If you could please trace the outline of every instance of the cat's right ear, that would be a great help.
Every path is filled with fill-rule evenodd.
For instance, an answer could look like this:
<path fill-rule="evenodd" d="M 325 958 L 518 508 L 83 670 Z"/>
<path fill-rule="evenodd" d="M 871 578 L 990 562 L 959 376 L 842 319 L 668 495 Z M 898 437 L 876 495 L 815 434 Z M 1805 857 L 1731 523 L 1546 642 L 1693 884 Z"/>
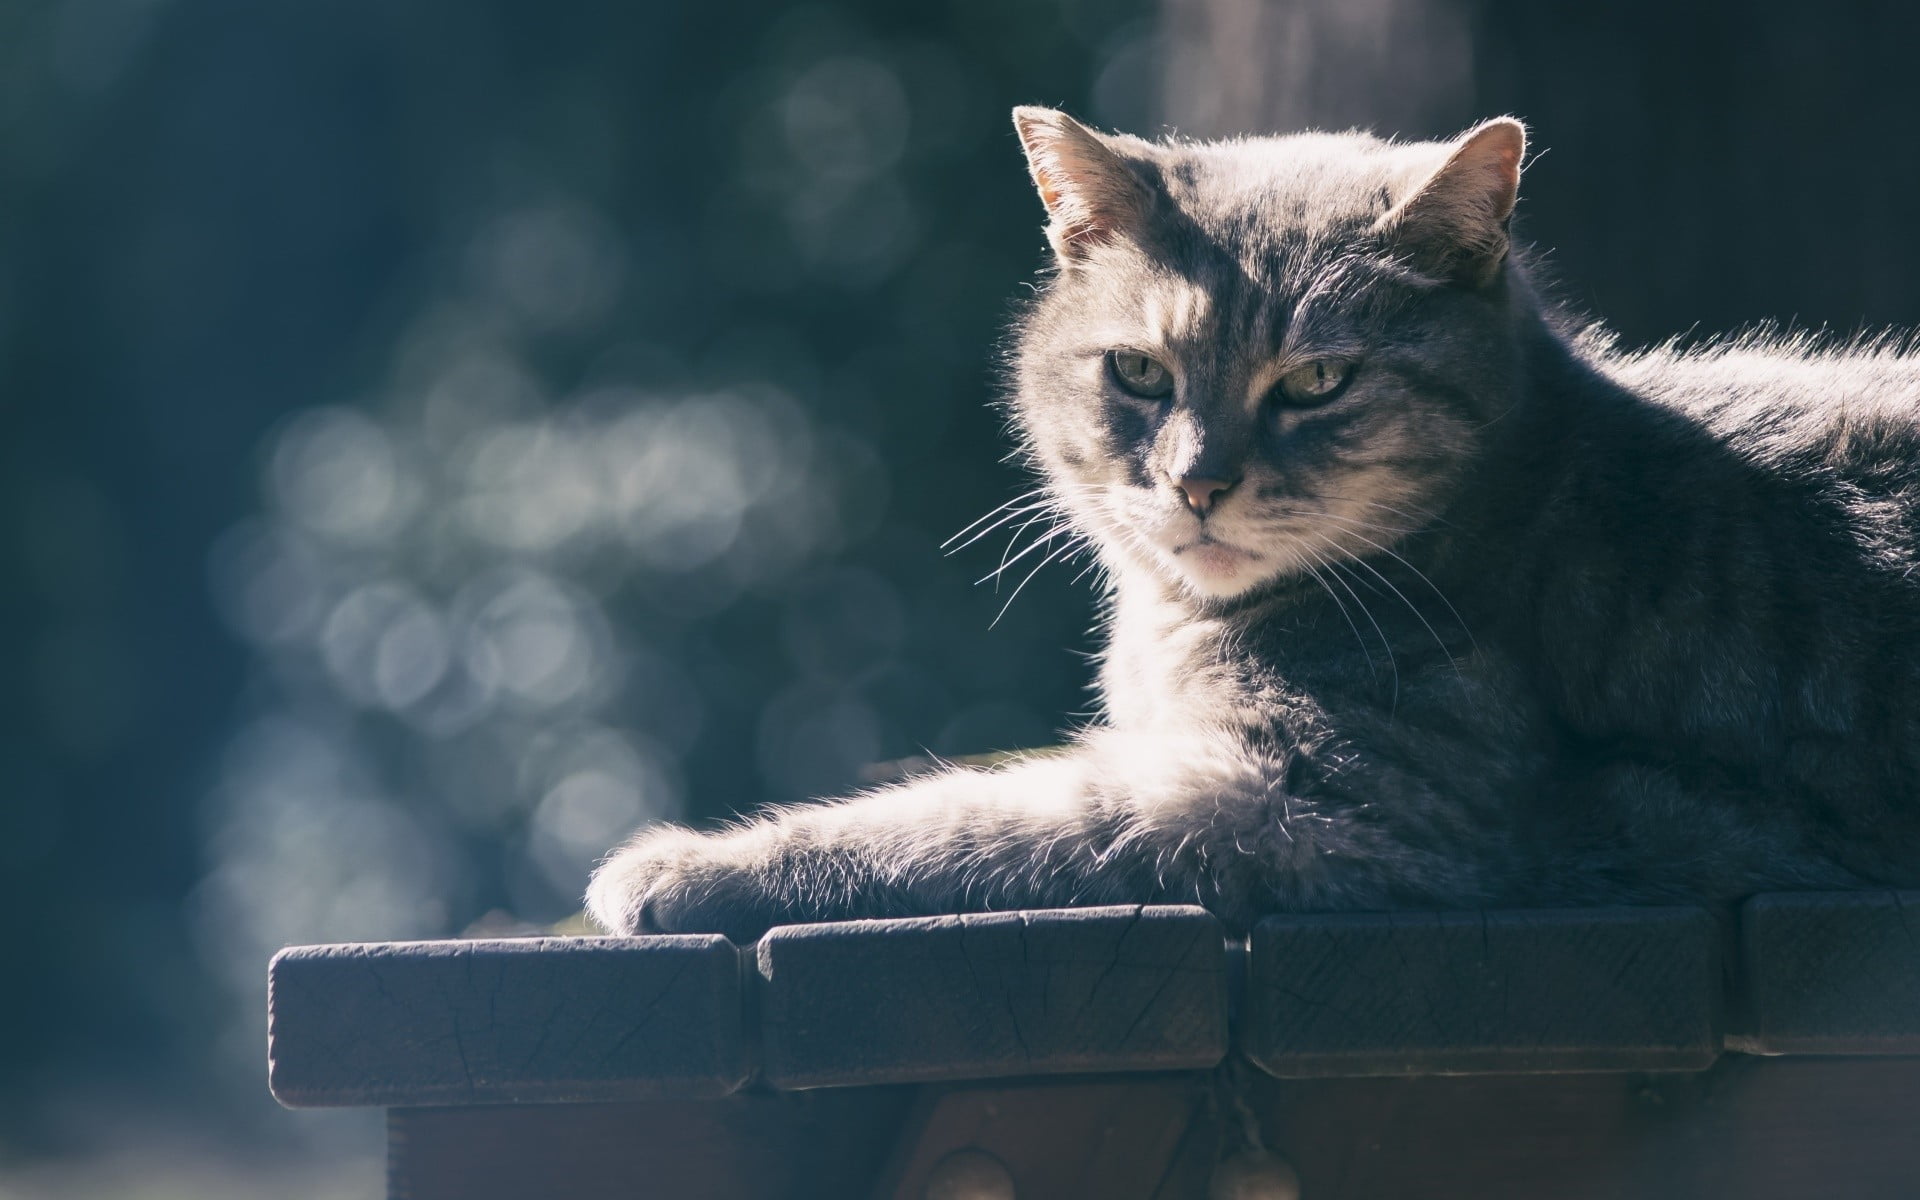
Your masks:
<path fill-rule="evenodd" d="M 1013 119 L 1034 182 L 1051 220 L 1046 235 L 1062 262 L 1083 259 L 1090 249 L 1122 238 L 1144 221 L 1149 197 L 1130 167 L 1103 143 L 1098 135 L 1064 113 L 1050 108 L 1024 106 L 1013 109 Z"/>
<path fill-rule="evenodd" d="M 1509 219 L 1514 209 L 1527 136 L 1522 123 L 1504 116 L 1484 122 L 1449 144 L 1445 160 L 1379 221 L 1375 229 L 1408 252 L 1416 266 L 1472 287 L 1484 286 L 1497 277 L 1510 248 Z"/>

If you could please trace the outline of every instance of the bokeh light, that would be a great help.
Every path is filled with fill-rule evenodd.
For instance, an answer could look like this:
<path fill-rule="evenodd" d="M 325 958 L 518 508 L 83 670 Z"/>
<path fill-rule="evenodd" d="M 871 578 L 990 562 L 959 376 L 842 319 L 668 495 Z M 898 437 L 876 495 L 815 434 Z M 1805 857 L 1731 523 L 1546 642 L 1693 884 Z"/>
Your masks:
<path fill-rule="evenodd" d="M 988 629 L 1002 598 L 968 590 L 981 560 L 942 561 L 937 545 L 1014 485 L 991 413 L 991 350 L 1006 303 L 1037 244 L 1037 217 L 994 85 L 993 51 L 879 30 L 851 5 L 781 13 L 734 72 L 708 81 L 718 103 L 679 157 L 620 152 L 608 138 L 656 135 L 660 115 L 602 106 L 581 144 L 601 161 L 553 159 L 581 116 L 573 103 L 492 146 L 478 191 L 455 200 L 423 287 L 388 319 L 370 369 L 268 429 L 255 451 L 254 506 L 215 541 L 208 574 L 214 607 L 247 656 L 245 690 L 202 813 L 204 870 L 188 907 L 195 951 L 233 997 L 235 1059 L 258 1026 L 261 963 L 282 944 L 538 930 L 575 912 L 592 865 L 632 829 L 847 791 L 901 757 L 988 751 L 1051 740 L 1086 671 L 1064 652 L 1085 625 L 1056 591 L 1011 631 Z M 1054 51 L 1097 78 L 1115 32 L 1091 27 Z M 1127 10 L 1128 52 L 1151 29 Z M 565 87 L 616 88 L 591 70 Z M 1052 665 L 1021 649 L 1053 647 Z"/>

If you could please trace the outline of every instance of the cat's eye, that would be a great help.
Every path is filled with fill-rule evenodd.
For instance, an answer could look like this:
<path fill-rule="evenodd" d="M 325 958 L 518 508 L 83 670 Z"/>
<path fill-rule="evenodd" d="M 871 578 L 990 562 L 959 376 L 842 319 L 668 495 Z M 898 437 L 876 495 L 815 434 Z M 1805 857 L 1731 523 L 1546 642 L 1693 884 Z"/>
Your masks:
<path fill-rule="evenodd" d="M 1129 350 L 1112 350 L 1106 356 L 1108 370 L 1116 384 L 1131 395 L 1145 399 L 1163 400 L 1172 394 L 1174 381 L 1169 370 L 1158 361 L 1140 352 Z"/>
<path fill-rule="evenodd" d="M 1305 363 L 1281 377 L 1274 394 L 1284 403 L 1294 407 L 1312 407 L 1327 403 L 1339 394 L 1351 377 L 1353 369 L 1352 362 L 1339 359 L 1321 359 Z"/>

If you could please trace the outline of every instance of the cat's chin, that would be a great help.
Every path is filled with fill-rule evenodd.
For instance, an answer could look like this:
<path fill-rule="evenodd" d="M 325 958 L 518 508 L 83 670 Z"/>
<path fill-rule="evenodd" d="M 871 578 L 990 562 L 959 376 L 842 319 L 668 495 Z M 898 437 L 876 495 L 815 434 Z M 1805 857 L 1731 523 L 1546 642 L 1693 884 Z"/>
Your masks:
<path fill-rule="evenodd" d="M 1278 574 L 1280 565 L 1270 557 L 1217 541 L 1206 540 L 1188 543 L 1175 548 L 1165 556 L 1179 584 L 1196 597 L 1221 600 L 1239 596 Z"/>

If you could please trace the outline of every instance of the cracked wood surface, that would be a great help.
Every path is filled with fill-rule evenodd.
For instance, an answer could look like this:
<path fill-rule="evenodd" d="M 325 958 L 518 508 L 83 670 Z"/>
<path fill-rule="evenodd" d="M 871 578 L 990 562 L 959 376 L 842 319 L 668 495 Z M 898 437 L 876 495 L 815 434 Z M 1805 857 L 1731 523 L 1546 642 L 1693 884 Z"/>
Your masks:
<path fill-rule="evenodd" d="M 1192 907 L 1122 907 L 854 922 L 775 929 L 758 946 L 765 1079 L 776 1087 L 793 1088 L 1081 1072 L 1194 1069 L 1215 1066 L 1227 1053 L 1227 963 L 1223 930 L 1209 913 Z"/>
<path fill-rule="evenodd" d="M 783 927 L 744 951 L 719 937 L 563 938 L 325 946 L 284 950 L 270 968 L 270 1086 L 284 1104 L 400 1106 L 708 1098 L 738 1090 L 754 1075 L 774 1089 L 1092 1073 L 1209 1069 L 1228 1053 L 1228 1000 L 1235 1007 L 1238 1051 L 1278 1077 L 1703 1069 L 1723 1049 L 1764 1053 L 1920 1054 L 1920 892 L 1757 896 L 1737 914 L 1738 938 L 1700 908 L 1286 916 L 1262 922 L 1241 965 L 1216 921 L 1201 909 L 1172 907 L 1063 910 Z"/>
<path fill-rule="evenodd" d="M 1257 925 L 1251 938 L 1248 1009 L 1243 1019 L 1242 1044 L 1249 1057 L 1272 1074 L 1290 1077 L 1496 1072 L 1700 1069 L 1718 1055 L 1721 972 L 1718 924 L 1698 907 L 1436 914 L 1403 913 L 1273 917 Z"/>
<path fill-rule="evenodd" d="M 660 1096 L 718 1096 L 734 1091 L 749 1075 L 740 1011 L 737 950 L 718 936 L 667 936 L 634 939 L 588 938 L 364 944 L 291 948 L 276 956 L 269 970 L 269 1087 L 288 1106 L 619 1100 Z"/>

